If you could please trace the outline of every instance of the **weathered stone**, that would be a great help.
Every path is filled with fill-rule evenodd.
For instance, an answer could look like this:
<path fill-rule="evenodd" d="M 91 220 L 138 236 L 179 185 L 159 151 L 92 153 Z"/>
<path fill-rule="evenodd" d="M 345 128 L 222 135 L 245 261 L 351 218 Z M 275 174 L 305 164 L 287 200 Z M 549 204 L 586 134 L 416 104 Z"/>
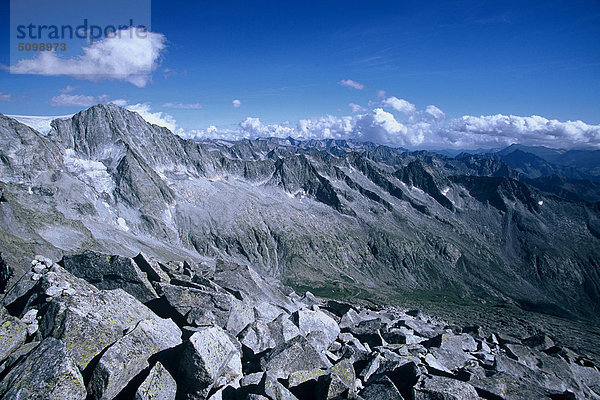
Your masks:
<path fill-rule="evenodd" d="M 36 333 L 39 327 L 37 319 L 38 310 L 36 309 L 31 309 L 25 313 L 21 319 L 21 321 L 27 325 L 27 332 L 29 336 L 30 336 Z"/>
<path fill-rule="evenodd" d="M 23 344 L 27 337 L 27 325 L 18 319 L 9 315 L 3 307 L 0 307 L 0 362 L 4 361 L 9 355 Z"/>
<path fill-rule="evenodd" d="M 347 398 L 351 398 L 355 396 L 357 390 L 355 385 L 356 381 L 355 369 L 350 361 L 346 359 L 332 366 L 328 371 L 332 378 L 327 389 L 327 399 L 335 398 L 344 394 Z"/>
<path fill-rule="evenodd" d="M 414 388 L 414 400 L 467 400 L 478 399 L 479 397 L 474 387 L 467 383 L 449 378 L 437 376 L 430 377 L 425 377 L 420 380 Z"/>
<path fill-rule="evenodd" d="M 307 341 L 303 336 L 297 336 L 289 341 L 279 345 L 276 347 L 260 360 L 262 370 L 270 372 L 278 378 L 286 378 L 293 372 L 303 370 L 310 370 L 318 368 L 327 368 L 330 366 L 320 355 Z"/>
<path fill-rule="evenodd" d="M 155 320 L 141 320 L 133 330 L 121 338 L 108 348 L 102 355 L 92 373 L 88 387 L 88 391 L 95 399 L 113 399 L 129 382 L 133 378 L 148 366 L 148 360 L 151 356 L 169 348 L 175 347 L 181 343 L 181 330 L 170 320 L 163 320 L 159 322 Z"/>
<path fill-rule="evenodd" d="M 540 333 L 535 335 L 534 335 L 523 340 L 523 344 L 527 346 L 540 351 L 544 351 L 549 349 L 554 346 L 554 341 L 544 333 Z"/>
<path fill-rule="evenodd" d="M 376 382 L 371 383 L 365 386 L 365 388 L 359 393 L 362 398 L 366 400 L 404 400 L 397 388 L 395 386 L 389 378 L 384 376 Z"/>
<path fill-rule="evenodd" d="M 401 327 L 403 326 L 412 329 L 416 335 L 422 337 L 430 339 L 440 335 L 444 333 L 443 327 L 418 319 L 408 317 L 397 321 L 394 325 L 394 327 Z"/>
<path fill-rule="evenodd" d="M 208 288 L 201 289 L 193 287 L 188 287 L 163 283 L 158 283 L 159 286 L 164 294 L 166 300 L 183 318 L 187 318 L 187 323 L 198 326 L 203 326 L 215 324 L 222 328 L 226 328 L 233 305 L 239 301 L 229 293 Z"/>
<path fill-rule="evenodd" d="M 417 363 L 419 362 L 411 357 L 402 359 L 401 361 L 392 363 L 394 366 L 393 370 L 387 374 L 387 375 L 398 389 L 401 395 L 405 398 L 410 398 L 413 386 L 417 383 L 421 375 L 421 371 Z"/>
<path fill-rule="evenodd" d="M 179 369 L 179 373 L 185 380 L 187 386 L 183 389 L 191 395 L 207 396 L 211 389 L 224 386 L 241 378 L 242 374 L 241 356 L 237 347 L 223 329 L 216 327 L 200 329 L 190 337 L 183 352 Z"/>
<path fill-rule="evenodd" d="M 350 332 L 363 343 L 367 343 L 369 346 L 374 347 L 383 345 L 385 342 L 381 335 L 380 330 L 385 327 L 381 320 L 378 318 L 360 322 L 358 325 L 346 329 Z"/>
<path fill-rule="evenodd" d="M 278 381 L 276 376 L 269 373 L 265 373 L 261 381 L 258 386 L 258 390 L 259 394 L 264 395 L 272 400 L 299 400 L 289 390 L 280 383 Z"/>
<path fill-rule="evenodd" d="M 143 254 L 139 253 L 133 260 L 142 272 L 145 273 L 148 279 L 153 282 L 164 282 L 168 283 L 170 279 L 169 275 L 163 270 L 158 262 L 147 257 Z"/>
<path fill-rule="evenodd" d="M 324 308 L 333 313 L 337 316 L 341 318 L 342 317 L 349 311 L 353 308 L 355 311 L 355 307 L 350 304 L 341 302 L 334 300 L 329 300 L 324 306 Z"/>
<path fill-rule="evenodd" d="M 320 332 L 319 337 L 315 340 L 311 340 L 311 342 L 318 351 L 325 351 L 337 338 L 340 332 L 340 329 L 336 321 L 322 311 L 315 311 L 303 309 L 304 310 L 299 310 L 292 315 L 293 322 L 296 323 L 301 333 L 306 336 L 312 333 Z"/>
<path fill-rule="evenodd" d="M 317 369 L 296 371 L 291 373 L 288 378 L 288 387 L 293 388 L 312 380 L 316 387 L 316 383 L 319 378 L 328 374 L 328 370 L 318 368 Z"/>
<path fill-rule="evenodd" d="M 283 314 L 288 314 L 282 308 L 266 302 L 258 302 L 254 307 L 254 318 L 257 320 L 262 321 L 267 323 L 273 321 L 278 317 Z"/>
<path fill-rule="evenodd" d="M 100 289 L 105 290 L 121 288 L 143 303 L 159 297 L 148 280 L 146 274 L 142 272 L 136 263 L 131 258 L 114 255 L 107 255 L 90 251 L 87 251 L 81 254 L 66 256 L 59 262 L 61 266 L 74 275 L 85 280 Z"/>
<path fill-rule="evenodd" d="M 260 275 L 253 269 L 249 266 L 219 261 L 216 266 L 215 271 L 212 278 L 213 282 L 230 290 L 238 291 L 244 297 L 244 301 L 251 300 L 251 302 L 257 304 L 261 302 L 266 302 L 280 307 L 290 313 L 296 311 L 298 307 L 282 290 L 283 288 L 280 282 L 273 279 L 268 280 Z"/>
<path fill-rule="evenodd" d="M 353 327 L 359 324 L 362 320 L 359 315 L 357 311 L 353 309 L 350 309 L 343 315 L 339 324 L 340 329 L 345 329 Z"/>
<path fill-rule="evenodd" d="M 361 371 L 360 376 L 364 382 L 369 381 L 370 377 L 377 372 L 381 365 L 386 360 L 378 354 L 371 358 L 363 370 Z"/>
<path fill-rule="evenodd" d="M 239 335 L 240 344 L 241 343 L 252 350 L 254 354 L 258 354 L 268 349 L 273 348 L 292 339 L 300 334 L 299 329 L 290 320 L 287 315 L 280 315 L 277 319 L 266 324 L 260 321 L 256 321 L 245 328 Z"/>
<path fill-rule="evenodd" d="M 388 330 L 384 330 L 381 334 L 385 341 L 390 344 L 409 344 L 422 343 L 428 339 L 415 335 L 413 330 L 405 327 L 400 327 L 398 328 L 392 328 Z"/>
<path fill-rule="evenodd" d="M 175 400 L 177 391 L 177 387 L 176 382 L 173 378 L 160 362 L 157 362 L 151 370 L 148 376 L 137 389 L 135 396 L 135 400 Z"/>
<path fill-rule="evenodd" d="M 465 352 L 468 351 L 476 351 L 477 345 L 473 338 L 470 336 L 465 334 L 461 335 L 456 335 L 445 333 L 429 340 L 426 344 L 439 363 L 449 370 L 455 370 L 465 366 L 469 360 L 475 359 L 474 357 Z"/>
<path fill-rule="evenodd" d="M 484 379 L 475 379 L 469 382 L 481 395 L 484 398 L 489 398 L 507 400 L 523 400 L 542 399 L 547 398 L 547 391 L 540 387 L 532 383 L 523 384 L 523 381 L 504 373 L 498 373 Z"/>
<path fill-rule="evenodd" d="M 34 288 L 38 283 L 40 276 L 36 280 L 32 279 L 35 273 L 31 271 L 28 271 L 10 288 L 2 300 L 2 304 L 15 315 L 21 314 L 25 305 Z M 19 304 L 24 302 L 25 304 Z M 19 306 L 18 309 L 15 307 Z"/>
<path fill-rule="evenodd" d="M 257 373 L 253 373 L 245 375 L 241 378 L 240 382 L 240 386 L 243 387 L 258 385 L 262 379 L 264 374 L 264 372 L 255 372 Z"/>
<path fill-rule="evenodd" d="M 255 320 L 254 307 L 251 305 L 235 299 L 232 304 L 231 310 L 229 316 L 226 326 L 227 331 L 236 336 L 247 326 Z"/>
<path fill-rule="evenodd" d="M 452 373 L 448 368 L 443 365 L 431 354 L 427 354 L 425 357 L 424 361 L 428 368 L 432 370 L 432 372 L 450 374 Z"/>
<path fill-rule="evenodd" d="M 37 334 L 42 338 L 51 336 L 63 341 L 67 349 L 67 353 L 80 369 L 84 370 L 90 361 L 103 350 L 121 338 L 125 332 L 132 331 L 141 320 L 151 320 L 160 326 L 164 321 L 128 293 L 120 289 L 106 291 L 98 289 L 79 278 L 75 277 L 56 264 L 44 277 L 40 282 L 41 290 L 47 287 L 57 287 L 64 282 L 68 282 L 75 291 L 74 295 L 62 295 L 52 298 L 48 304 L 44 314 L 39 322 L 39 330 Z"/>
<path fill-rule="evenodd" d="M 562 392 L 566 388 L 565 379 L 558 378 L 554 372 L 540 370 L 536 365 L 533 369 L 525 364 L 514 360 L 502 354 L 497 354 L 495 361 L 495 370 L 499 373 L 503 373 L 517 379 L 522 382 L 525 381 L 533 387 L 537 386 L 555 392 Z"/>
<path fill-rule="evenodd" d="M 66 349 L 62 342 L 53 338 L 48 338 L 43 341 L 23 359 L 12 368 L 0 383 L 0 396 L 5 399 L 51 399 L 64 400 L 78 399 L 85 400 L 86 394 L 83 379 L 75 363 L 68 357 Z"/>

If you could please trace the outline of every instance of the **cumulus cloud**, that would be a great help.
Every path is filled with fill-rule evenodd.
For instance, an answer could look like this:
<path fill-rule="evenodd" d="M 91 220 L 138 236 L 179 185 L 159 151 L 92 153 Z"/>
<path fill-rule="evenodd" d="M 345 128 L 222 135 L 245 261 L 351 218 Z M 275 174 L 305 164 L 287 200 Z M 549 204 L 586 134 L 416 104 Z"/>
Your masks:
<path fill-rule="evenodd" d="M 172 132 L 176 132 L 177 123 L 175 119 L 171 115 L 161 112 L 152 112 L 149 103 L 139 103 L 132 105 L 128 105 L 124 107 L 131 111 L 137 112 L 145 120 L 150 123 L 167 128 Z"/>
<path fill-rule="evenodd" d="M 203 108 L 202 104 L 198 103 L 188 103 L 172 102 L 168 102 L 164 104 L 163 105 L 163 106 L 168 108 L 185 109 L 193 109 L 198 110 Z"/>
<path fill-rule="evenodd" d="M 165 47 L 166 38 L 162 34 L 143 31 L 134 27 L 124 30 L 120 30 L 115 35 L 93 43 L 87 47 L 83 47 L 83 55 L 67 59 L 58 57 L 56 52 L 42 52 L 35 58 L 21 60 L 10 68 L 11 73 L 51 76 L 67 76 L 94 81 L 107 80 L 119 80 L 128 82 L 138 87 L 144 87 L 151 79 L 151 73 L 155 70 L 161 53 Z"/>
<path fill-rule="evenodd" d="M 433 105 L 428 105 L 426 108 L 425 112 L 430 115 L 436 119 L 441 119 L 445 118 L 445 114 L 442 110 L 437 107 Z"/>
<path fill-rule="evenodd" d="M 363 84 L 350 79 L 345 79 L 347 80 L 342 80 L 338 82 L 339 85 L 345 87 L 352 88 L 350 89 L 363 90 L 366 86 Z"/>
<path fill-rule="evenodd" d="M 506 146 L 514 143 L 570 148 L 578 146 L 591 146 L 600 148 L 600 125 L 592 125 L 579 121 L 569 121 L 563 122 L 538 116 L 523 117 L 510 115 L 468 116 L 447 120 L 445 113 L 435 105 L 429 105 L 423 110 L 417 110 L 415 106 L 409 102 L 395 97 L 388 97 L 382 102 L 372 103 L 373 109 L 354 108 L 355 114 L 348 116 L 337 116 L 327 115 L 320 117 L 300 120 L 293 124 L 286 122 L 279 124 L 264 124 L 259 118 L 249 117 L 243 120 L 237 127 L 224 129 L 213 126 L 204 129 L 185 132 L 181 130 L 177 133 L 185 137 L 202 139 L 213 138 L 236 140 L 244 138 L 253 139 L 259 137 L 291 137 L 299 139 L 353 139 L 361 141 L 368 141 L 391 146 L 400 146 L 416 149 L 462 149 L 495 148 Z"/>
<path fill-rule="evenodd" d="M 239 99 L 236 99 L 232 101 L 232 105 L 234 108 L 238 108 L 241 107 L 242 103 Z"/>
<path fill-rule="evenodd" d="M 600 125 L 590 125 L 580 121 L 569 121 L 563 122 L 556 120 L 552 120 L 536 115 L 525 117 L 499 114 L 488 116 L 465 116 L 450 121 L 441 132 L 441 137 L 454 147 L 461 147 L 470 148 L 474 142 L 479 147 L 491 147 L 509 145 L 515 143 L 553 147 L 573 147 L 579 145 L 585 145 L 600 147 Z"/>
<path fill-rule="evenodd" d="M 49 101 L 50 105 L 56 107 L 89 107 L 100 103 L 104 103 L 108 102 L 108 96 L 106 95 L 95 96 L 72 94 L 62 93 L 60 95 L 52 97 Z"/>
<path fill-rule="evenodd" d="M 382 103 L 383 106 L 392 108 L 397 111 L 408 115 L 413 114 L 416 110 L 415 105 L 403 99 L 399 99 L 393 96 L 384 100 Z"/>
<path fill-rule="evenodd" d="M 353 113 L 365 112 L 369 110 L 367 108 L 360 105 L 354 103 L 350 103 L 349 106 L 351 109 Z"/>

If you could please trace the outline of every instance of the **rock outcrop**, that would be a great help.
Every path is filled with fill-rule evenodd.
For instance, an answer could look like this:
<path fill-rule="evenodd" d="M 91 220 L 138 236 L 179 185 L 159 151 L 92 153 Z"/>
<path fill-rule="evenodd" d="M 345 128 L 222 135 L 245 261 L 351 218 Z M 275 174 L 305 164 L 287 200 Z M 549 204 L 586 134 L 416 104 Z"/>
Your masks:
<path fill-rule="evenodd" d="M 472 326 L 455 326 L 415 310 L 395 307 L 370 308 L 340 301 L 322 300 L 308 293 L 300 297 L 277 281 L 269 285 L 251 267 L 228 262 L 226 269 L 192 264 L 163 263 L 140 254 L 133 259 L 122 257 L 113 265 L 114 256 L 82 254 L 54 263 L 43 256 L 34 261 L 30 270 L 9 291 L 0 310 L 2 340 L 0 344 L 0 397 L 8 399 L 31 398 L 75 399 L 265 399 L 269 400 L 338 399 L 502 399 L 506 400 L 553 399 L 600 399 L 600 372 L 592 360 L 579 355 L 554 340 L 549 332 L 518 338 Z M 155 294 L 144 303 L 130 293 L 132 287 L 150 287 Z M 110 289 L 102 288 L 110 275 Z M 78 278 L 61 265 L 86 278 Z"/>

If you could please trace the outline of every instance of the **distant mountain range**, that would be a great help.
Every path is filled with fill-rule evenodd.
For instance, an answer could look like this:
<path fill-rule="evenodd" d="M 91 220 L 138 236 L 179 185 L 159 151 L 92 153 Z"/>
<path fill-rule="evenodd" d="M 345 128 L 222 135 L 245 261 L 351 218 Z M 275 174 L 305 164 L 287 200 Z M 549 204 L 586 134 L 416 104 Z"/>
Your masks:
<path fill-rule="evenodd" d="M 597 320 L 600 313 L 600 167 L 597 151 L 568 151 L 512 146 L 496 153 L 462 154 L 453 157 L 426 151 L 413 152 L 373 144 L 348 141 L 306 141 L 272 138 L 233 142 L 184 140 L 166 129 L 147 123 L 137 114 L 113 105 L 98 105 L 66 119 L 54 120 L 46 136 L 11 118 L 0 115 L 0 183 L 5 201 L 0 204 L 0 251 L 19 276 L 33 254 L 41 253 L 58 260 L 64 255 L 91 250 L 131 257 L 141 252 L 164 259 L 191 259 L 211 264 L 217 256 L 243 264 L 248 263 L 265 275 L 281 278 L 285 284 L 325 296 L 361 298 L 379 302 L 394 302 L 403 295 L 440 299 L 444 296 L 469 301 L 517 305 L 524 308 L 569 317 Z"/>

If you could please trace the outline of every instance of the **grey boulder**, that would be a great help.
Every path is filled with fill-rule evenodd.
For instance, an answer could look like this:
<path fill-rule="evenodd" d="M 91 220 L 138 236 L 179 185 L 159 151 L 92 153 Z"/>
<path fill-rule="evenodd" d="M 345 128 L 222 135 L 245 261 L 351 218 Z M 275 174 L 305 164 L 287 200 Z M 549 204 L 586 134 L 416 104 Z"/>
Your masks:
<path fill-rule="evenodd" d="M 191 336 L 186 344 L 182 355 L 178 374 L 185 380 L 186 385 L 184 389 L 190 398 L 197 396 L 202 396 L 206 397 L 213 388 L 218 388 L 239 381 L 242 375 L 241 355 L 237 347 L 227 333 L 219 327 L 215 326 L 207 328 L 200 329 Z"/>
<path fill-rule="evenodd" d="M 127 385 L 130 381 L 144 369 L 148 367 L 148 359 L 153 355 L 181 344 L 181 330 L 170 320 L 141 320 L 132 331 L 118 340 L 103 353 L 92 373 L 88 387 L 88 391 L 94 398 L 110 400 L 117 396 Z"/>
<path fill-rule="evenodd" d="M 45 399 L 68 400 L 86 399 L 86 392 L 83 379 L 76 365 L 68 356 L 66 347 L 61 341 L 53 338 L 48 338 L 43 341 L 25 358 L 15 365 L 0 383 L 0 396 L 4 399 Z"/>
<path fill-rule="evenodd" d="M 89 251 L 87 251 L 81 254 L 66 256 L 58 263 L 74 275 L 85 280 L 100 289 L 107 290 L 121 288 L 143 303 L 147 302 L 158 297 L 154 289 L 148 280 L 146 273 L 142 272 L 138 266 L 131 258 L 115 255 L 108 255 Z"/>
<path fill-rule="evenodd" d="M 173 378 L 160 362 L 157 362 L 151 370 L 148 376 L 137 389 L 135 396 L 135 400 L 175 400 L 176 396 L 177 388 L 176 382 Z"/>

